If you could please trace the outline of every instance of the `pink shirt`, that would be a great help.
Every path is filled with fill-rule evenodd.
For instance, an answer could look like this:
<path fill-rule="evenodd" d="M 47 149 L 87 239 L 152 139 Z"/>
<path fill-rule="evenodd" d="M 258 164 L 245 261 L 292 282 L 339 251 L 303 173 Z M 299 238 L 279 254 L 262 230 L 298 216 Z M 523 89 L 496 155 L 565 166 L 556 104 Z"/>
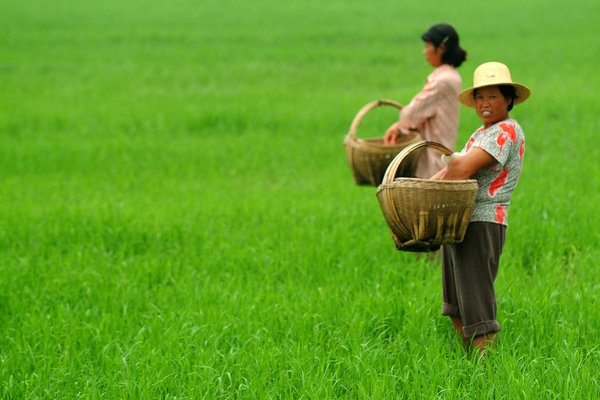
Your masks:
<path fill-rule="evenodd" d="M 423 88 L 400 113 L 400 130 L 406 134 L 412 129 L 419 130 L 424 139 L 442 144 L 454 152 L 458 132 L 460 109 L 460 105 L 457 97 L 461 89 L 461 77 L 454 67 L 450 65 L 444 64 L 434 70 L 427 78 Z M 421 154 L 415 174 L 419 178 L 429 178 L 442 168 L 440 157 L 441 155 L 437 150 L 425 149 Z"/>

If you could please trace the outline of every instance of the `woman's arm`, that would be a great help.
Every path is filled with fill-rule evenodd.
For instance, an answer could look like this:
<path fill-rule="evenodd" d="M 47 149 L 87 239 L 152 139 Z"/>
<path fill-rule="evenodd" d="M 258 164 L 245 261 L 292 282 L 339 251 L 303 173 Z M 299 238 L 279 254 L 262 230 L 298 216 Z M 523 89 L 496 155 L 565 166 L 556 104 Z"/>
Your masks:
<path fill-rule="evenodd" d="M 434 84 L 428 84 L 423 88 L 421 92 L 417 93 L 410 103 L 401 110 L 400 115 L 400 128 L 404 131 L 417 128 L 424 122 L 435 115 L 435 111 L 438 100 L 438 91 Z"/>
<path fill-rule="evenodd" d="M 480 169 L 492 166 L 498 162 L 494 157 L 481 148 L 474 147 L 465 154 L 459 157 L 457 157 L 446 167 L 432 177 L 431 179 L 446 180 L 460 180 L 469 179 L 475 175 Z"/>
<path fill-rule="evenodd" d="M 423 122 L 434 115 L 437 94 L 432 85 L 428 86 L 427 86 L 414 97 L 408 105 L 402 108 L 400 115 L 400 121 L 393 124 L 388 128 L 384 135 L 384 145 L 392 145 L 398 143 L 400 135 L 409 133 L 416 128 Z"/>

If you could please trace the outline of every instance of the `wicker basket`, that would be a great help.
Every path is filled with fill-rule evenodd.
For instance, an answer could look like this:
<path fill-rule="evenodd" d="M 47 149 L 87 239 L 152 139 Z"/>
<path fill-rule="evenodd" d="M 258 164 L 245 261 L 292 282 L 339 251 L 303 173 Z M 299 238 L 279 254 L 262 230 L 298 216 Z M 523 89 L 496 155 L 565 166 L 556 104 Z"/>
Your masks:
<path fill-rule="evenodd" d="M 400 136 L 400 142 L 394 145 L 384 145 L 383 141 L 383 137 L 368 139 L 358 139 L 356 135 L 359 125 L 362 120 L 368 112 L 380 106 L 386 105 L 395 107 L 401 111 L 402 105 L 392 100 L 382 99 L 367 104 L 361 108 L 355 117 L 347 134 L 344 140 L 347 158 L 357 184 L 364 185 L 378 186 L 381 182 L 387 168 L 390 163 L 398 153 L 411 144 L 419 142 L 423 140 L 417 131 L 415 131 L 407 135 Z M 419 153 L 415 152 L 408 156 L 406 162 L 397 170 L 397 175 L 408 177 L 413 175 Z"/>
<path fill-rule="evenodd" d="M 398 168 L 410 154 L 416 150 L 427 147 L 431 147 L 447 155 L 452 154 L 451 150 L 440 144 L 434 142 L 422 141 L 406 148 L 391 162 L 377 191 L 378 200 L 398 250 L 420 252 L 435 251 L 443 244 L 457 243 L 462 241 L 473 209 L 478 188 L 477 181 L 473 179 L 446 181 L 412 178 L 395 178 Z"/>

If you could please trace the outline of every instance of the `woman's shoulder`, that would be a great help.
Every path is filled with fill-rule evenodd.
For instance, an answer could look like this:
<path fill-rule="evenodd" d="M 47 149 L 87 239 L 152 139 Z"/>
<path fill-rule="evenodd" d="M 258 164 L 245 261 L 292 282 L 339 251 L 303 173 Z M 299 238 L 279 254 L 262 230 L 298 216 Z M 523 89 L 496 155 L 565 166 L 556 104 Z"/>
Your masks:
<path fill-rule="evenodd" d="M 437 68 L 429 75 L 429 79 L 433 84 L 448 85 L 462 85 L 461 77 L 457 70 L 453 67 L 447 64 L 443 64 Z"/>
<path fill-rule="evenodd" d="M 523 131 L 518 121 L 512 118 L 509 118 L 496 124 L 500 130 L 509 130 L 511 131 L 514 130 L 518 132 L 522 133 Z"/>
<path fill-rule="evenodd" d="M 436 76 L 443 77 L 456 77 L 460 78 L 460 74 L 454 66 L 447 64 L 443 64 L 439 66 L 432 72 L 432 76 L 434 73 Z"/>
<path fill-rule="evenodd" d="M 504 135 L 510 138 L 515 142 L 517 138 L 525 136 L 521 127 L 517 121 L 511 118 L 504 120 L 499 122 L 487 128 L 482 127 L 478 129 L 478 133 L 485 135 L 497 136 L 498 135 Z"/>

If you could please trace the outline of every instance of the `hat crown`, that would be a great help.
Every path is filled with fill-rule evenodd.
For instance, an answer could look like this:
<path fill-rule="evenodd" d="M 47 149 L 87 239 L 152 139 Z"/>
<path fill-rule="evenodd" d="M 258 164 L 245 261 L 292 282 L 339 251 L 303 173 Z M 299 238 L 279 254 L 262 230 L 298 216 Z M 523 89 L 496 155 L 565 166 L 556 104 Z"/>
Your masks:
<path fill-rule="evenodd" d="M 496 62 L 489 62 L 479 66 L 475 71 L 473 81 L 474 87 L 478 87 L 499 84 L 511 84 L 512 82 L 510 71 L 506 65 Z"/>
<path fill-rule="evenodd" d="M 458 96 L 459 101 L 471 108 L 475 108 L 474 91 L 482 87 L 500 85 L 511 85 L 515 90 L 514 104 L 518 104 L 524 102 L 530 95 L 530 89 L 519 83 L 513 82 L 511 76 L 509 68 L 504 64 L 497 62 L 486 62 L 475 69 L 473 77 L 473 87 L 462 91 Z"/>

